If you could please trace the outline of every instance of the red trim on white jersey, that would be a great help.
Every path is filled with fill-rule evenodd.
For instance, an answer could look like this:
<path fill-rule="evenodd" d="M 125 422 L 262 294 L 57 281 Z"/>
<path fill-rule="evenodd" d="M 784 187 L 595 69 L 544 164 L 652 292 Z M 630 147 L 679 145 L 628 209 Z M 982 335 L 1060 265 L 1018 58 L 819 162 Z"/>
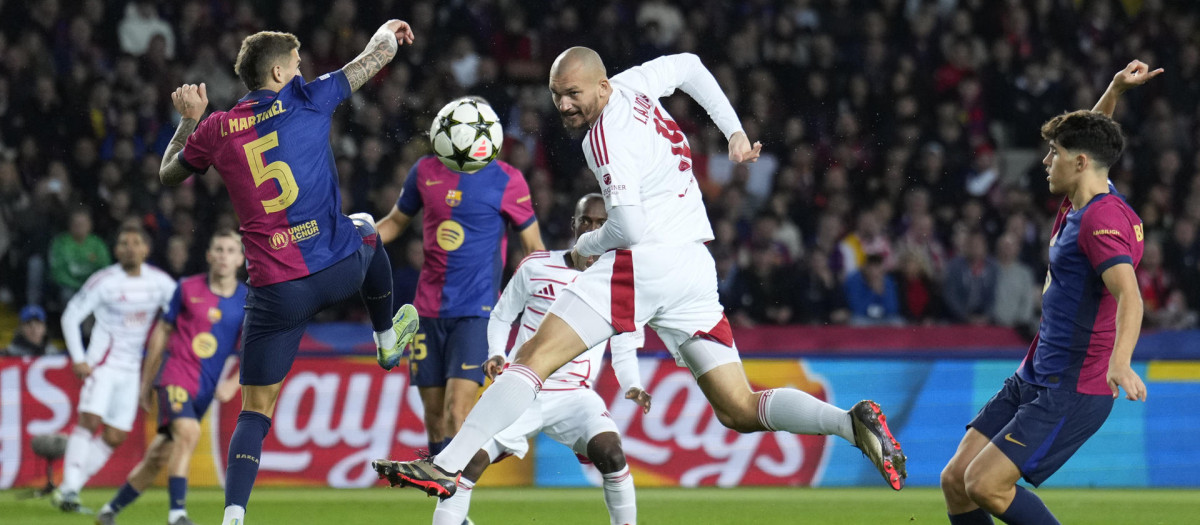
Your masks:
<path fill-rule="evenodd" d="M 632 252 L 628 250 L 616 250 L 611 279 L 611 313 L 612 325 L 617 334 L 636 331 L 635 316 L 634 273 L 632 258 Z"/>

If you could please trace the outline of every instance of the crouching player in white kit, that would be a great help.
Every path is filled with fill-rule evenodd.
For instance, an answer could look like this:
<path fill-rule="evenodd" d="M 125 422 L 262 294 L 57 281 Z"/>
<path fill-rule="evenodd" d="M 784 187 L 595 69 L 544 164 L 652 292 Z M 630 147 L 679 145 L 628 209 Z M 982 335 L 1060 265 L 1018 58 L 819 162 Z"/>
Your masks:
<path fill-rule="evenodd" d="M 149 235 L 138 226 L 125 226 L 119 231 L 115 251 L 118 263 L 94 273 L 68 304 L 62 316 L 62 329 L 75 374 L 84 381 L 80 395 L 78 420 L 68 440 L 64 461 L 64 472 L 61 486 L 52 494 L 51 503 L 67 512 L 80 511 L 79 492 L 87 481 L 104 466 L 115 448 L 123 442 L 132 428 L 138 409 L 142 358 L 149 331 L 160 314 L 166 310 L 176 286 L 175 281 L 165 272 L 144 263 L 149 253 Z M 82 342 L 81 323 L 92 313 L 96 319 L 86 354 Z"/>
<path fill-rule="evenodd" d="M 605 345 L 601 342 L 550 374 L 540 395 L 517 420 L 483 445 L 465 468 L 454 496 L 438 502 L 432 525 L 460 525 L 466 518 L 473 486 L 488 465 L 510 455 L 523 458 L 528 450 L 528 439 L 540 432 L 569 447 L 582 459 L 587 458 L 602 473 L 605 500 L 612 525 L 636 524 L 636 503 L 633 480 L 625 460 L 617 427 L 609 415 L 604 402 L 591 388 L 599 373 Z M 502 293 L 488 323 L 488 342 L 489 358 L 484 364 L 485 374 L 494 380 L 506 364 L 504 354 L 512 324 L 523 313 L 513 349 L 517 349 L 536 332 L 550 306 L 580 273 L 573 258 L 580 255 L 565 251 L 536 251 L 524 260 Z M 646 411 L 650 409 L 650 396 L 643 390 L 637 365 L 636 350 L 644 343 L 644 333 L 640 330 L 611 338 L 612 365 L 623 391 Z M 608 217 L 600 194 L 590 194 L 578 200 L 572 223 L 576 237 L 600 227 Z"/>
<path fill-rule="evenodd" d="M 560 54 L 551 68 L 549 90 L 567 128 L 588 129 L 583 146 L 586 159 L 601 187 L 610 215 L 603 227 L 579 238 L 572 258 L 600 256 L 551 307 L 537 333 L 520 350 L 516 359 L 479 400 L 454 440 L 436 458 L 407 462 L 375 461 L 376 470 L 394 484 L 416 487 L 443 498 L 453 493 L 459 473 L 488 439 L 517 419 L 537 396 L 550 374 L 588 349 L 612 336 L 649 323 L 679 362 L 687 364 L 722 424 L 738 432 L 785 431 L 797 434 L 835 434 L 854 444 L 869 457 L 891 488 L 901 490 L 906 475 L 905 458 L 877 403 L 864 400 L 846 412 L 796 389 L 751 390 L 718 298 L 715 264 L 704 243 L 714 238 L 692 169 L 689 142 L 658 100 L 680 88 L 703 106 L 728 139 L 730 160 L 749 163 L 757 159 L 762 145 L 750 144 L 734 111 L 713 77 L 694 54 L 661 57 L 608 79 L 601 58 L 589 48 L 574 47 Z"/>

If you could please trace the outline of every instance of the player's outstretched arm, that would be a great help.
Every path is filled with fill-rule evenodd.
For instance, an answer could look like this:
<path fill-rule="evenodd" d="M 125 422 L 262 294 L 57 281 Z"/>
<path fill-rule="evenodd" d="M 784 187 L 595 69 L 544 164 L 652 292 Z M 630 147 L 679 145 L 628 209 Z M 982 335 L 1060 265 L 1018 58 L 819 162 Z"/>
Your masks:
<path fill-rule="evenodd" d="M 400 211 L 397 206 L 393 206 L 389 213 L 383 219 L 376 222 L 375 226 L 381 242 L 388 244 L 397 238 L 407 227 L 411 221 L 412 217 Z"/>
<path fill-rule="evenodd" d="M 154 408 L 154 383 L 162 364 L 163 352 L 173 330 L 173 326 L 161 318 L 155 325 L 148 342 L 143 362 L 140 393 L 139 398 L 142 409 L 148 413 L 152 412 Z"/>
<path fill-rule="evenodd" d="M 178 155 L 185 145 L 188 137 L 195 131 L 206 109 L 208 102 L 205 83 L 197 85 L 184 85 L 176 89 L 171 96 L 173 104 L 182 117 L 176 131 L 163 156 L 160 166 L 160 181 L 167 186 L 178 186 L 192 174 L 191 170 L 178 160 Z"/>
<path fill-rule="evenodd" d="M 350 85 L 352 91 L 356 91 L 393 59 L 400 45 L 407 43 L 412 44 L 414 37 L 413 33 L 407 22 L 393 19 L 385 23 L 377 30 L 361 54 L 342 68 Z"/>
<path fill-rule="evenodd" d="M 1165 69 L 1161 68 L 1150 71 L 1149 66 L 1142 61 L 1134 59 L 1124 69 L 1116 73 L 1106 90 L 1092 110 L 1100 112 L 1110 117 L 1113 115 L 1118 100 L 1123 93 L 1132 88 L 1143 84 L 1162 73 Z"/>
<path fill-rule="evenodd" d="M 1147 393 L 1143 381 L 1131 367 L 1131 358 L 1138 339 L 1143 318 L 1143 305 L 1133 266 L 1129 264 L 1116 264 L 1104 271 L 1101 275 L 1104 284 L 1117 302 L 1115 341 L 1106 378 L 1114 399 L 1118 396 L 1118 387 L 1124 388 L 1128 400 L 1145 400 Z"/>

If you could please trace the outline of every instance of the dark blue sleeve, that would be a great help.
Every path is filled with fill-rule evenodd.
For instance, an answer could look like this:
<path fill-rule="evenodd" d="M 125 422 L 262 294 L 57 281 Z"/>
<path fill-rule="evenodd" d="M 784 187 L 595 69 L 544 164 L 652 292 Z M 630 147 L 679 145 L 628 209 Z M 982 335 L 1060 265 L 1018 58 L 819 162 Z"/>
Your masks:
<path fill-rule="evenodd" d="M 312 105 L 324 114 L 332 114 L 338 105 L 352 94 L 349 82 L 341 69 L 320 76 L 314 81 L 303 84 L 301 89 Z"/>
<path fill-rule="evenodd" d="M 399 211 L 411 217 L 415 215 L 423 206 L 417 180 L 421 161 L 418 161 L 410 170 L 404 184 L 396 205 Z"/>
<path fill-rule="evenodd" d="M 163 319 L 169 323 L 174 325 L 182 307 L 182 281 L 180 281 L 175 290 L 169 304 L 167 312 L 164 314 Z"/>

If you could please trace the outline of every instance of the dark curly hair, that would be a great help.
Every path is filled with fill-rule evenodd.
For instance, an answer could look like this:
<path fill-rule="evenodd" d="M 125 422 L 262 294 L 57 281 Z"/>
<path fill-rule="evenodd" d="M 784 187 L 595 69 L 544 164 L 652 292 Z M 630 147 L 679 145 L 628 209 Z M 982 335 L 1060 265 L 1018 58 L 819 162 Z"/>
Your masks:
<path fill-rule="evenodd" d="M 1111 166 L 1119 159 L 1124 147 L 1124 140 L 1120 125 L 1104 113 L 1088 110 L 1078 110 L 1059 115 L 1046 122 L 1041 128 L 1041 136 L 1048 141 L 1053 141 L 1066 150 L 1084 152 L 1096 162 L 1105 167 Z"/>

